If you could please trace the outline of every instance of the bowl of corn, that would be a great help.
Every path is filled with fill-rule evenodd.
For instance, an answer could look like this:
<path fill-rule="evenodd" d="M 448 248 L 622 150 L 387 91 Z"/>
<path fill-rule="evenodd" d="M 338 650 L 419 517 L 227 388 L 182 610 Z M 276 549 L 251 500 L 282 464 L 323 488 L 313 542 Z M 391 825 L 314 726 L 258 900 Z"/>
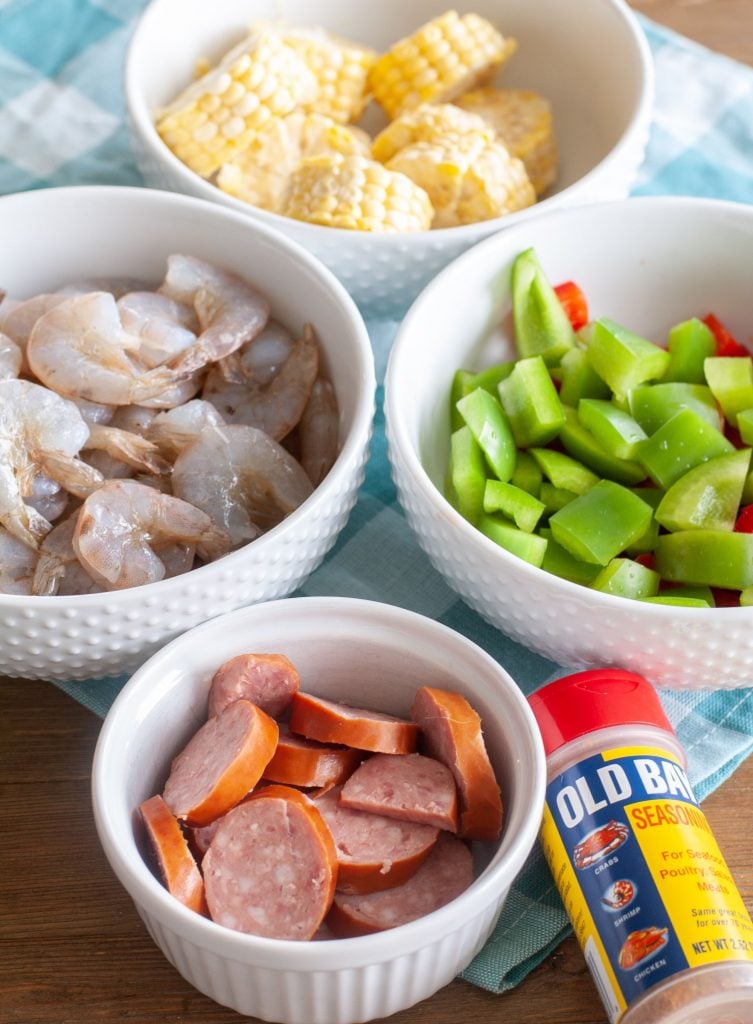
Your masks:
<path fill-rule="evenodd" d="M 236 209 L 293 237 L 334 271 L 366 314 L 400 316 L 436 273 L 459 254 L 493 232 L 560 204 L 625 196 L 643 155 L 649 127 L 652 90 L 651 56 L 638 23 L 622 0 L 582 0 L 576 7 L 553 0 L 483 0 L 452 10 L 426 0 L 409 4 L 386 0 L 378 8 L 332 0 L 315 5 L 293 0 L 282 6 L 267 0 L 152 0 L 136 27 L 126 58 L 125 93 L 134 146 L 147 184 L 198 196 Z"/>

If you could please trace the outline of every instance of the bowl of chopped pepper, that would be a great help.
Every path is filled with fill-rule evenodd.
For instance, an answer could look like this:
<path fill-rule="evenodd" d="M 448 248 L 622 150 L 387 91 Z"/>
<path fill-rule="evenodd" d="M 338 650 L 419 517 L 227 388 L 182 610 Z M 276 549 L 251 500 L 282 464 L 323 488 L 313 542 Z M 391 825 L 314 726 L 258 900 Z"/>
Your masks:
<path fill-rule="evenodd" d="M 413 305 L 396 338 L 387 373 L 385 405 L 389 451 L 400 500 L 423 548 L 451 586 L 484 617 L 518 641 L 569 667 L 618 664 L 647 676 L 655 685 L 695 689 L 743 687 L 753 683 L 753 356 L 749 272 L 753 259 L 753 208 L 715 200 L 655 196 L 557 211 L 488 239 L 448 267 Z M 426 360 L 426 339 L 431 338 L 431 360 Z"/>
<path fill-rule="evenodd" d="M 473 244 L 502 227 L 531 217 L 539 208 L 626 195 L 647 141 L 652 93 L 652 67 L 647 43 L 633 14 L 622 0 L 581 0 L 575 8 L 558 0 L 477 0 L 450 10 L 432 0 L 384 0 L 378 5 L 290 0 L 283 5 L 267 0 L 152 0 L 136 27 L 125 63 L 125 95 L 132 134 L 143 175 L 150 186 L 184 192 L 232 207 L 295 238 L 335 272 L 365 312 L 399 315 L 442 267 Z"/>

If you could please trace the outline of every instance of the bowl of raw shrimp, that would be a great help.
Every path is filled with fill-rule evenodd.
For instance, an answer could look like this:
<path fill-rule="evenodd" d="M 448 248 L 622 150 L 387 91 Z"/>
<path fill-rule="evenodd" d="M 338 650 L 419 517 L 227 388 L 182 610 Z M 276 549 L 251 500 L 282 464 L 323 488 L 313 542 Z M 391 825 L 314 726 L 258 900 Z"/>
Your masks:
<path fill-rule="evenodd" d="M 653 87 L 651 56 L 639 24 L 623 0 L 580 0 L 576 8 L 559 0 L 481 0 L 455 5 L 428 0 L 385 0 L 377 5 L 335 0 L 288 0 L 282 5 L 264 0 L 152 0 L 136 27 L 125 62 L 125 96 L 132 137 L 142 173 L 150 186 L 185 192 L 225 205 L 293 236 L 333 270 L 366 314 L 402 313 L 442 267 L 484 237 L 558 205 L 626 196 L 641 161 L 648 136 Z M 252 23 L 278 34 L 271 44 L 273 58 L 260 73 L 249 71 L 243 44 Z M 443 109 L 438 119 L 406 123 L 400 148 L 384 138 L 417 100 Z M 475 158 L 451 140 L 491 130 L 493 146 Z M 311 179 L 303 163 L 345 159 L 343 174 L 310 165 Z M 380 220 L 385 191 L 399 197 L 386 224 Z M 238 70 L 266 86 L 263 93 L 234 77 Z M 286 84 L 274 75 L 301 59 Z M 296 203 L 300 183 L 301 196 L 323 195 L 327 201 Z M 352 200 L 362 192 L 366 199 L 356 210 Z M 365 88 L 350 102 L 355 82 Z M 399 81 L 399 92 L 391 93 L 389 81 Z M 176 113 L 173 127 L 162 112 Z M 509 157 L 495 148 L 501 139 Z M 179 115 L 194 106 L 187 121 Z M 301 120 L 312 111 L 317 121 Z"/>
<path fill-rule="evenodd" d="M 18 677 L 66 680 L 103 677 L 132 670 L 165 642 L 194 625 L 231 609 L 288 595 L 319 565 L 348 519 L 364 474 L 373 420 L 375 381 L 370 340 L 356 306 L 332 274 L 299 246 L 263 225 L 195 198 L 143 189 L 80 187 L 17 194 L 0 198 L 0 217 L 6 244 L 0 257 L 0 461 L 0 673 Z"/>

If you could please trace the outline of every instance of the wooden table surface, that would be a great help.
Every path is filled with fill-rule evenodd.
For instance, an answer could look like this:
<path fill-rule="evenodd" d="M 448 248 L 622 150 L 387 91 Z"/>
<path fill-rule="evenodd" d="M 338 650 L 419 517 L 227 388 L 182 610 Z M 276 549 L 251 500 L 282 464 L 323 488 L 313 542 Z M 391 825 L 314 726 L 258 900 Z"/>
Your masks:
<path fill-rule="evenodd" d="M 207 999 L 183 981 L 149 939 L 128 897 L 113 877 L 95 836 L 89 796 L 90 765 L 101 721 L 48 683 L 0 679 L 0 948 L 0 1024 L 88 1024 L 94 1022 L 233 1024 L 243 1018 Z M 395 1024 L 454 1024 L 461 1019 L 472 1019 L 481 1024 L 504 1021 L 543 1024 L 604 1024 L 605 1016 L 576 944 L 570 938 L 516 989 L 503 996 L 494 996 L 457 979 L 430 999 L 389 1019 Z M 650 17 L 732 57 L 753 64 L 753 0 L 641 0 L 632 5 Z M 752 758 L 705 803 L 705 810 L 749 909 L 753 911 L 753 871 L 750 854 L 750 795 L 753 785 Z"/>

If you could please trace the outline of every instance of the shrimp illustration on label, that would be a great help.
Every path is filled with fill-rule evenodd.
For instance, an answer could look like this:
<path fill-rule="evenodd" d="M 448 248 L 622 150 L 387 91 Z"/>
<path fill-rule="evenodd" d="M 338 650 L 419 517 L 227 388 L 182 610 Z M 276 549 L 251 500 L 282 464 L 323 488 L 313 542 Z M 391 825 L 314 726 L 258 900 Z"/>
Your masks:
<path fill-rule="evenodd" d="M 633 882 L 627 879 L 621 879 L 616 881 L 606 889 L 602 897 L 601 902 L 610 909 L 615 911 L 623 909 L 631 903 L 636 894 L 636 888 Z"/>

